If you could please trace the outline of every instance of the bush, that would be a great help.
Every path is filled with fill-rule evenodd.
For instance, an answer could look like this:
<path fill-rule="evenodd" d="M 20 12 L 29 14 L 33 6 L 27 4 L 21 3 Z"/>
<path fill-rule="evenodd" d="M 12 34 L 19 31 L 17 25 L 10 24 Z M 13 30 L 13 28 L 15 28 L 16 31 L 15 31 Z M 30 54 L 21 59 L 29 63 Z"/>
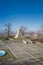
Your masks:
<path fill-rule="evenodd" d="M 38 41 L 43 43 L 43 38 L 39 38 Z"/>
<path fill-rule="evenodd" d="M 9 36 L 9 38 L 14 38 L 14 36 Z"/>
<path fill-rule="evenodd" d="M 4 38 L 5 37 L 0 37 L 0 40 L 3 40 Z"/>
<path fill-rule="evenodd" d="M 3 40 L 3 41 L 8 40 L 10 39 L 7 37 L 6 36 Z"/>

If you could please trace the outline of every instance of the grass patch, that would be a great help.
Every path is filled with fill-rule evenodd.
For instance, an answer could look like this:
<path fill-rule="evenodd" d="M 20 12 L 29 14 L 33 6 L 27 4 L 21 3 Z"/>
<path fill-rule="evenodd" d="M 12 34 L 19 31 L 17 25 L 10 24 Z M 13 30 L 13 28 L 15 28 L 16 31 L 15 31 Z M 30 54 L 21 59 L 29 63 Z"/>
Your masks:
<path fill-rule="evenodd" d="M 39 60 L 42 61 L 43 61 L 43 57 L 40 57 Z"/>
<path fill-rule="evenodd" d="M 12 57 L 9 50 L 7 49 L 0 49 L 0 50 L 4 50 L 6 53 L 4 56 L 0 57 L 0 60 L 7 60 L 11 58 L 12 58 Z"/>

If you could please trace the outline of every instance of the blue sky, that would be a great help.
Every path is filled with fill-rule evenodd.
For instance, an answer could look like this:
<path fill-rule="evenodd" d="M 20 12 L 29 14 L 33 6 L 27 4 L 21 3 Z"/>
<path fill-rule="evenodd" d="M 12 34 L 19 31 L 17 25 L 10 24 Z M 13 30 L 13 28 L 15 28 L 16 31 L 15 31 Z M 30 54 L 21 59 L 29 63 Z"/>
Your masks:
<path fill-rule="evenodd" d="M 33 30 L 34 31 L 38 30 L 38 29 L 43 23 L 43 0 L 0 0 L 0 31 L 4 30 L 4 24 L 6 24 L 10 22 L 12 25 L 12 29 L 13 31 L 18 30 L 16 29 L 20 26 L 25 26 L 29 29 L 27 30 Z"/>

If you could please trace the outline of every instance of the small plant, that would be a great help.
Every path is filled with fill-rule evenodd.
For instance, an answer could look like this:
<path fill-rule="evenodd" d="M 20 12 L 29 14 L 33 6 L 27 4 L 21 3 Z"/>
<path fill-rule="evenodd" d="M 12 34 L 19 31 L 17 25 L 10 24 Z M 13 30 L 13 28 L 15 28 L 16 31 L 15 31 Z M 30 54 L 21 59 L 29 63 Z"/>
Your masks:
<path fill-rule="evenodd" d="M 3 40 L 3 41 L 8 40 L 9 40 L 9 37 L 5 37 Z"/>

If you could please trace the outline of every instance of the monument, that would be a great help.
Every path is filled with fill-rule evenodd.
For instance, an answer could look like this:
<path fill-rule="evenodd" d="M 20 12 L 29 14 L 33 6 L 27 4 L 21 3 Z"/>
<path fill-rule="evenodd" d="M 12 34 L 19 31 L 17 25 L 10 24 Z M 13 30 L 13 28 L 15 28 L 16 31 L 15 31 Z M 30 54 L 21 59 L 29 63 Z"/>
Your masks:
<path fill-rule="evenodd" d="M 17 31 L 17 33 L 15 37 L 16 38 L 21 38 L 22 36 L 22 29 L 19 27 Z"/>

